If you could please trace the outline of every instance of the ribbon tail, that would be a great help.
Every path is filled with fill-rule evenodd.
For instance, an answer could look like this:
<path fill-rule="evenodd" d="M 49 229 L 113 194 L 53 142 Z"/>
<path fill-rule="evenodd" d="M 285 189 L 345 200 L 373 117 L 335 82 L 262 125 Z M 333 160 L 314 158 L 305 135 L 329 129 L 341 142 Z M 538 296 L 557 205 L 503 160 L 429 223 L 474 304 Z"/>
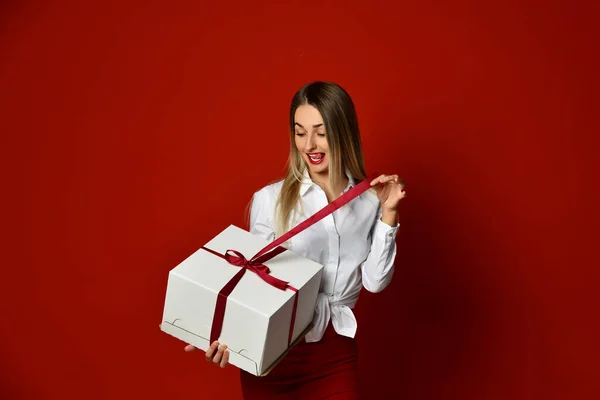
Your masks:
<path fill-rule="evenodd" d="M 222 288 L 218 294 L 211 330 L 209 345 L 218 339 L 221 333 L 223 324 L 227 301 L 227 298 L 239 282 L 247 269 L 241 268 L 227 284 Z"/>
<path fill-rule="evenodd" d="M 289 283 L 273 276 L 265 272 L 261 272 L 256 274 L 263 280 L 270 285 L 280 290 L 284 290 L 289 287 L 288 285 Z"/>
<path fill-rule="evenodd" d="M 260 256 L 252 259 L 252 262 L 259 264 L 261 264 L 273 258 L 277 255 L 282 253 L 286 251 L 287 249 L 283 247 L 279 246 L 278 246 L 271 251 Z"/>
<path fill-rule="evenodd" d="M 370 183 L 377 176 L 374 174 L 361 182 L 357 185 L 333 201 L 313 215 L 265 247 L 250 259 L 255 260 L 264 255 L 266 256 L 269 251 L 290 239 L 292 237 L 303 231 L 351 201 L 368 190 L 371 186 Z M 269 253 L 270 257 L 262 260 L 265 261 L 275 256 Z"/>

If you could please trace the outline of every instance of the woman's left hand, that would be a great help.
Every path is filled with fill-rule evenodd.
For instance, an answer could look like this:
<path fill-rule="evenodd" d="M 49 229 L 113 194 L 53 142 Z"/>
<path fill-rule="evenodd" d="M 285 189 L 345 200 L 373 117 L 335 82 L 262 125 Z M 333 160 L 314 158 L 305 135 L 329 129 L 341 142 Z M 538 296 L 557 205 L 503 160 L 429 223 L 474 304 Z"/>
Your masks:
<path fill-rule="evenodd" d="M 398 175 L 381 175 L 371 182 L 371 186 L 375 188 L 379 200 L 384 211 L 392 212 L 396 212 L 398 208 L 401 199 L 407 196 L 404 190 L 404 182 L 400 179 Z"/>

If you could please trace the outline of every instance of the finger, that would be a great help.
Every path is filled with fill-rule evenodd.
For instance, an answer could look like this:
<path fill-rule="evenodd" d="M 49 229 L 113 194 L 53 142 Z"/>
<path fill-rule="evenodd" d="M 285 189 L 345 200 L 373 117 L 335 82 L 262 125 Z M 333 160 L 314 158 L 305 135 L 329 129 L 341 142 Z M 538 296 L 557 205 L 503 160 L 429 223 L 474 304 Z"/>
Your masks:
<path fill-rule="evenodd" d="M 403 191 L 406 185 L 405 182 L 402 178 L 398 177 L 397 182 L 397 183 L 400 187 Z"/>
<path fill-rule="evenodd" d="M 216 354 L 213 358 L 213 363 L 218 364 L 220 364 L 222 357 L 226 347 L 226 345 L 222 345 L 218 347 L 220 348 L 219 349 Z"/>
<path fill-rule="evenodd" d="M 382 183 L 386 184 L 392 182 L 398 183 L 397 182 L 398 176 L 396 175 L 389 175 L 387 176 L 386 176 Z"/>
<path fill-rule="evenodd" d="M 219 344 L 218 341 L 214 341 L 206 352 L 205 356 L 207 360 L 208 361 L 212 361 L 213 355 L 215 352 Z"/>
<path fill-rule="evenodd" d="M 221 361 L 220 366 L 221 368 L 225 368 L 227 366 L 229 358 L 229 350 L 225 350 L 224 353 L 223 358 Z"/>
<path fill-rule="evenodd" d="M 377 178 L 371 182 L 372 187 L 378 183 L 382 185 L 383 185 L 389 182 L 393 182 L 401 185 L 404 186 L 404 181 L 396 174 L 392 175 L 382 175 Z"/>
<path fill-rule="evenodd" d="M 184 349 L 186 352 L 191 352 L 196 350 L 197 348 L 195 346 L 191 345 L 188 344 Z"/>
<path fill-rule="evenodd" d="M 404 189 L 405 185 L 405 181 L 397 175 L 391 175 L 388 181 L 392 181 L 400 186 L 401 189 Z"/>
<path fill-rule="evenodd" d="M 378 183 L 382 183 L 382 180 L 387 176 L 383 174 L 373 180 L 371 183 L 371 186 L 373 186 L 377 184 Z"/>
<path fill-rule="evenodd" d="M 394 177 L 392 176 L 386 176 L 380 179 L 380 185 L 383 186 L 384 186 L 391 182 L 394 182 Z"/>

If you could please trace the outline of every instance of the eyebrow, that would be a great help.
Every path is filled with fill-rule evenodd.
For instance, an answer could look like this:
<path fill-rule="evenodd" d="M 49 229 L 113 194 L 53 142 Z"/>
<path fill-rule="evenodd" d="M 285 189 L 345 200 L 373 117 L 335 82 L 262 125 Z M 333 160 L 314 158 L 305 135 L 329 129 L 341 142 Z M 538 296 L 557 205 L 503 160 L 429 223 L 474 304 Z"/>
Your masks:
<path fill-rule="evenodd" d="M 317 124 L 313 125 L 313 128 L 317 128 L 323 126 L 323 123 L 319 123 L 321 124 Z M 300 128 L 305 129 L 302 125 L 297 122 L 295 122 L 295 125 L 298 125 Z"/>

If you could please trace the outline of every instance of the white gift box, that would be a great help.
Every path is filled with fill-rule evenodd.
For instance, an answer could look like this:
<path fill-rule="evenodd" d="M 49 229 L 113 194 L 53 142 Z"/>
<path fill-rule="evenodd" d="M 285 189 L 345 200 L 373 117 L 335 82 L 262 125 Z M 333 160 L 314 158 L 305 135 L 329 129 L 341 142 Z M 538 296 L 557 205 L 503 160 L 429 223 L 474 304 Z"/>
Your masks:
<path fill-rule="evenodd" d="M 270 275 L 287 282 L 298 291 L 298 300 L 292 339 L 292 346 L 288 345 L 295 291 L 279 289 L 268 284 L 252 271 L 246 270 L 242 278 L 228 297 L 221 333 L 218 339 L 221 344 L 226 344 L 230 353 L 228 362 L 256 376 L 265 375 L 282 359 L 290 348 L 301 339 L 310 329 L 323 270 L 322 265 L 287 250 L 262 264 L 269 267 Z M 204 351 L 208 350 L 213 317 L 219 292 L 240 269 L 224 259 L 201 248 L 169 272 L 161 330 Z M 270 243 L 263 239 L 235 226 L 231 225 L 204 246 L 223 255 L 229 250 L 236 250 L 249 259 Z"/>

